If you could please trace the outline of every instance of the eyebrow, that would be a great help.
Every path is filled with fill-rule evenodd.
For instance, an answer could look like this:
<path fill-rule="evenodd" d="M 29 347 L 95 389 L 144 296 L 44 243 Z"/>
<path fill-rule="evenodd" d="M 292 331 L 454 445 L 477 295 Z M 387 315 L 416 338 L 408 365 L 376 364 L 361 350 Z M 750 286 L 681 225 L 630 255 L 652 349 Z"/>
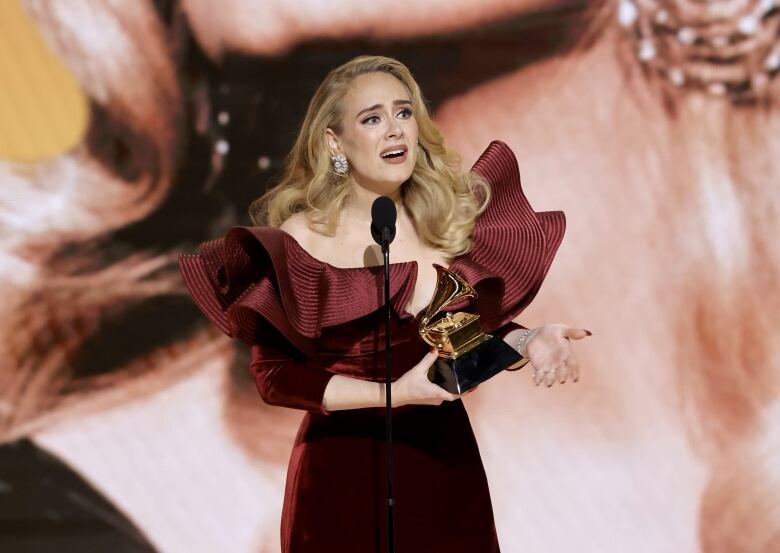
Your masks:
<path fill-rule="evenodd" d="M 360 117 L 363 113 L 375 110 L 382 107 L 384 104 L 376 104 L 362 110 L 357 114 L 356 119 Z M 411 105 L 411 101 L 407 100 L 394 100 L 393 103 L 394 106 L 401 105 Z"/>

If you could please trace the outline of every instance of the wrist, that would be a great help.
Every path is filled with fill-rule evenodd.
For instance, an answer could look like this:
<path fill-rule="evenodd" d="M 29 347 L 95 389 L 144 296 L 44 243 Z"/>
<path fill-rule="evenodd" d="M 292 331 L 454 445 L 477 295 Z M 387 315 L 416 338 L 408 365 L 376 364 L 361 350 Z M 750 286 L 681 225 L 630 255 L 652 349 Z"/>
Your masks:
<path fill-rule="evenodd" d="M 393 381 L 390 386 L 391 392 L 391 407 L 393 408 L 402 406 L 404 403 L 401 394 L 397 385 L 397 381 Z M 385 387 L 385 383 L 380 383 L 381 388 L 382 406 L 386 406 Z"/>
<path fill-rule="evenodd" d="M 519 336 L 517 341 L 515 347 L 519 354 L 523 356 L 524 358 L 528 358 L 528 352 L 527 354 L 528 345 L 530 342 L 536 335 L 539 331 L 541 327 L 540 328 L 530 329 L 524 329 Z"/>

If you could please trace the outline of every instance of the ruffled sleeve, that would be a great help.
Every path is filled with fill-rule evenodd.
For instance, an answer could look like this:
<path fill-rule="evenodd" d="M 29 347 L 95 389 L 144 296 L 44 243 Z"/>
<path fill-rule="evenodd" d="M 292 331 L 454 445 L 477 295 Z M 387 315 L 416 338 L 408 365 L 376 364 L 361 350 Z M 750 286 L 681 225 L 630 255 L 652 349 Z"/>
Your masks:
<path fill-rule="evenodd" d="M 511 149 L 503 142 L 493 141 L 472 168 L 491 185 L 491 200 L 486 210 L 480 217 L 473 232 L 473 249 L 458 259 L 450 266 L 475 288 L 479 296 L 468 306 L 465 300 L 452 306 L 451 310 L 462 309 L 480 314 L 483 331 L 492 332 L 507 325 L 525 309 L 537 294 L 550 267 L 565 232 L 565 217 L 562 211 L 535 212 L 523 193 L 517 161 Z"/>
<path fill-rule="evenodd" d="M 311 353 L 323 328 L 339 325 L 359 318 L 380 308 L 384 299 L 376 292 L 382 288 L 382 267 L 338 268 L 318 260 L 307 253 L 290 235 L 279 229 L 264 227 L 234 227 L 222 238 L 201 244 L 199 253 L 179 256 L 179 267 L 186 287 L 198 307 L 223 333 L 252 345 L 262 340 L 262 330 L 266 321 L 300 351 Z M 396 310 L 401 313 L 416 277 L 417 269 L 415 262 L 391 265 L 391 300 Z"/>

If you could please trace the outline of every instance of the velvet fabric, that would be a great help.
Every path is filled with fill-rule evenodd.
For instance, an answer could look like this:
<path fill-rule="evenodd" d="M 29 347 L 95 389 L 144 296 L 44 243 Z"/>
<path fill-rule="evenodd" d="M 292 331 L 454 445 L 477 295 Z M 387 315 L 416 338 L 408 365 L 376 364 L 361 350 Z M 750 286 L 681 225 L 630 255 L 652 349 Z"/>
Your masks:
<path fill-rule="evenodd" d="M 275 228 L 236 227 L 220 239 L 202 244 L 198 254 L 180 256 L 180 268 L 186 285 L 196 304 L 222 331 L 251 345 L 251 370 L 261 397 L 267 403 L 306 411 L 294 444 L 288 470 L 281 527 L 283 553 L 327 552 L 364 553 L 385 551 L 385 421 L 383 408 L 325 412 L 322 402 L 325 389 L 333 374 L 379 382 L 384 382 L 384 327 L 382 267 L 338 268 L 311 256 L 286 232 Z M 393 409 L 396 552 L 499 552 L 487 482 L 475 438 L 461 400 L 434 406 L 406 406 Z M 522 192 L 516 158 L 507 145 L 494 140 L 472 168 L 491 184 L 492 201 L 474 225 L 472 251 L 454 259 L 449 268 L 475 287 L 479 297 L 449 306 L 448 311 L 464 310 L 481 315 L 482 330 L 501 336 L 520 326 L 512 322 L 537 294 L 563 236 L 566 223 L 562 212 L 534 212 Z M 429 347 L 418 337 L 418 318 L 406 310 L 416 284 L 417 262 L 391 263 L 392 343 L 392 379 L 396 379 L 422 359 Z"/>

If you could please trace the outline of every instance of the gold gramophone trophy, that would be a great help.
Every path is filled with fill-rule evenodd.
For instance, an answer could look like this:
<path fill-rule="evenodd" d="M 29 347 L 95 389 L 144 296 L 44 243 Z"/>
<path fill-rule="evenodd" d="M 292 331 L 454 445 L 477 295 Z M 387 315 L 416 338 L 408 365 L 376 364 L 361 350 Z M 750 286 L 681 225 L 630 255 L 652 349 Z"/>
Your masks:
<path fill-rule="evenodd" d="M 523 359 L 517 351 L 501 339 L 482 332 L 479 321 L 479 315 L 462 312 L 452 313 L 448 312 L 434 321 L 437 316 L 445 307 L 465 297 L 477 297 L 477 293 L 470 284 L 458 275 L 434 263 L 437 273 L 437 281 L 433 298 L 420 322 L 419 332 L 424 341 L 438 349 L 439 356 L 429 372 L 429 379 L 446 390 L 454 394 L 462 394 Z"/>

